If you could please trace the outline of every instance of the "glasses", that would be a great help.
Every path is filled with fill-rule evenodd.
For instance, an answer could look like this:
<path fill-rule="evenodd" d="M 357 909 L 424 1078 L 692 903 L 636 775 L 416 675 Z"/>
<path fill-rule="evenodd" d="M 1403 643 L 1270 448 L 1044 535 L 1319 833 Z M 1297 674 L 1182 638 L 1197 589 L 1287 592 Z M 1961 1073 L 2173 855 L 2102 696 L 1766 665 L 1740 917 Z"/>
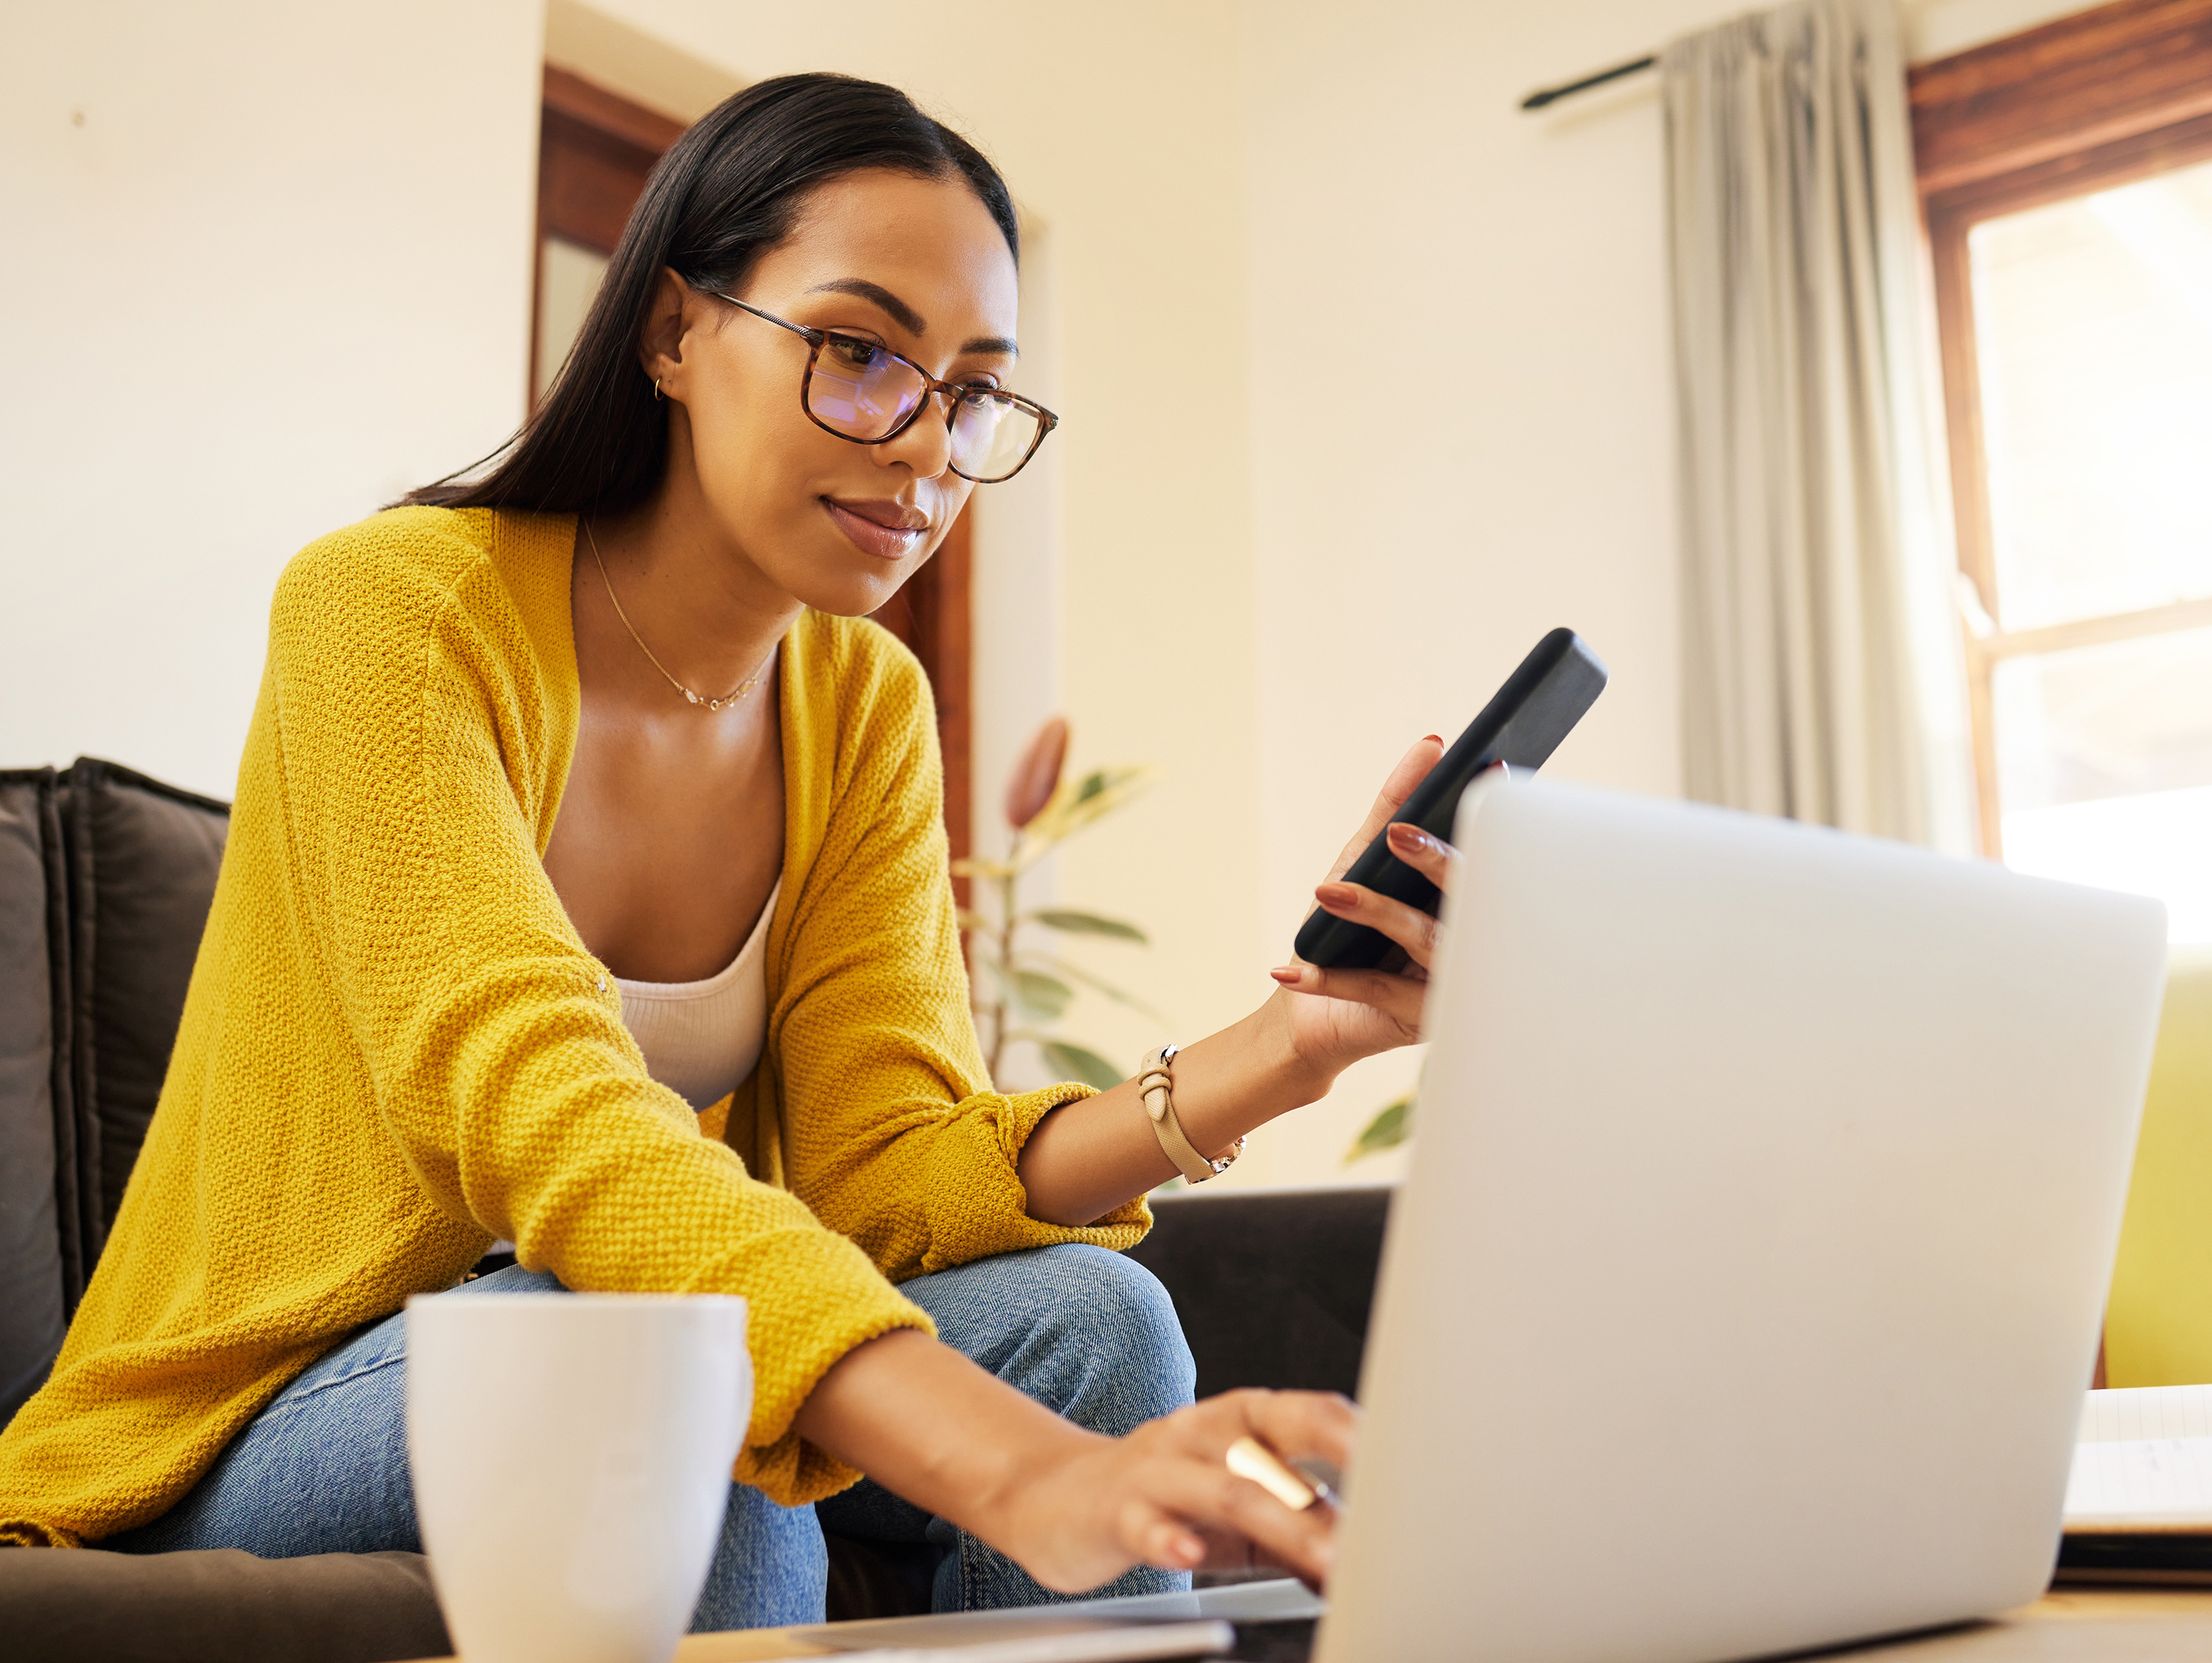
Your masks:
<path fill-rule="evenodd" d="M 919 418 L 933 394 L 946 397 L 951 470 L 975 483 L 1001 483 L 1018 473 L 1058 423 L 1058 416 L 1031 401 L 993 387 L 945 382 L 870 337 L 799 325 L 716 291 L 715 298 L 805 338 L 811 349 L 801 389 L 802 409 L 811 421 L 832 434 L 855 443 L 876 445 L 895 440 Z"/>

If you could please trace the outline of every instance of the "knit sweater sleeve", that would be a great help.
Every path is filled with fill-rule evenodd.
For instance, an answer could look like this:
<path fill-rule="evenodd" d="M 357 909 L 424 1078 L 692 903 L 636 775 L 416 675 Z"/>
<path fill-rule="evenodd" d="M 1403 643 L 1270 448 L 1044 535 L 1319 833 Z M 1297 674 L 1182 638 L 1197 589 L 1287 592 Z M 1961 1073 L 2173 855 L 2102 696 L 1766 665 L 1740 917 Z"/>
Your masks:
<path fill-rule="evenodd" d="M 930 1330 L 929 1320 L 793 1194 L 753 1180 L 730 1150 L 702 1137 L 683 1101 L 651 1080 L 622 1022 L 618 990 L 576 934 L 542 868 L 535 826 L 550 822 L 544 786 L 525 760 L 544 744 L 521 626 L 485 561 L 444 575 L 416 561 L 377 569 L 357 538 L 338 557 L 311 550 L 289 569 L 275 602 L 270 658 L 294 914 L 346 1022 L 380 1125 L 418 1180 L 424 1203 L 516 1242 L 520 1259 L 579 1290 L 715 1292 L 746 1298 L 756 1397 L 737 1475 L 787 1505 L 830 1494 L 857 1476 L 796 1436 L 793 1417 L 823 1373 L 854 1345 L 900 1326 Z"/>
<path fill-rule="evenodd" d="M 1123 1250 L 1141 1239 L 1152 1220 L 1141 1197 L 1085 1228 L 1055 1226 L 1030 1218 L 1017 1164 L 1028 1138 L 1048 1113 L 1091 1091 L 1071 1083 L 1017 1094 L 991 1089 L 971 1018 L 942 816 L 942 770 L 930 690 L 913 656 L 872 624 L 847 627 L 836 759 L 827 828 L 786 948 L 788 968 L 770 1016 L 769 1040 L 778 1070 L 787 1181 L 826 1223 L 855 1241 L 894 1282 L 1010 1251 L 1077 1241 Z"/>

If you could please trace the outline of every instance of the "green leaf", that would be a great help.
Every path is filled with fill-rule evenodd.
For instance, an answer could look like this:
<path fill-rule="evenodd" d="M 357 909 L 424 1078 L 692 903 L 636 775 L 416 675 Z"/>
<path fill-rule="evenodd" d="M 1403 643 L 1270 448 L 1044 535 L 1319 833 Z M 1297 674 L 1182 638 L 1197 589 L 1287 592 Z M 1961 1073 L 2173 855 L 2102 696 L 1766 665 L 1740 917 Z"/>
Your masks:
<path fill-rule="evenodd" d="M 1138 926 L 1085 911 L 1054 908 L 1025 913 L 1019 922 L 1034 922 L 1066 933 L 1098 935 L 1148 945 L 1148 937 Z"/>
<path fill-rule="evenodd" d="M 1096 770 L 1072 786 L 1065 785 L 1019 835 L 1012 864 L 1024 870 L 1060 841 L 1139 794 L 1152 781 L 1150 768 L 1127 766 Z"/>
<path fill-rule="evenodd" d="M 1026 1014 L 1047 1020 L 1057 1019 L 1073 998 L 1074 991 L 1067 983 L 1055 977 L 1034 969 L 1018 968 L 1012 970 L 1006 983 L 1013 1001 Z"/>
<path fill-rule="evenodd" d="M 1410 1094 L 1381 1109 L 1358 1138 L 1343 1159 L 1346 1166 L 1369 1156 L 1403 1144 L 1411 1136 L 1415 1097 Z"/>
<path fill-rule="evenodd" d="M 1108 1059 L 1086 1047 L 1060 1040 L 1040 1041 L 1040 1050 L 1050 1067 L 1057 1072 L 1105 1090 L 1121 1083 L 1125 1077 Z"/>

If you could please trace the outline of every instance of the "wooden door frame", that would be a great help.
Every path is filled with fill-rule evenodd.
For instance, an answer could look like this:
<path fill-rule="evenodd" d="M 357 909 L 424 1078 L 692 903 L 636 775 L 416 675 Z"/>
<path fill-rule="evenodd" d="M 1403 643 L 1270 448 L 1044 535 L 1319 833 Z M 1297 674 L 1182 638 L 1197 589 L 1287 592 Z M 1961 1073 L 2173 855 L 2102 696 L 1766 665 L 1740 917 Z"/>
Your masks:
<path fill-rule="evenodd" d="M 531 339 L 525 398 L 533 402 L 539 382 L 538 313 L 543 301 L 544 242 L 551 235 L 611 257 L 645 179 L 659 159 L 684 130 L 684 124 L 592 83 L 572 72 L 548 64 L 544 68 L 534 237 Z"/>
<path fill-rule="evenodd" d="M 960 860 L 972 853 L 973 760 L 972 660 L 973 495 L 947 531 L 935 555 L 872 616 L 916 654 L 929 681 L 936 705 L 936 721 L 943 762 L 944 816 L 952 859 Z M 968 904 L 968 880 L 955 879 L 955 889 L 963 905 Z"/>

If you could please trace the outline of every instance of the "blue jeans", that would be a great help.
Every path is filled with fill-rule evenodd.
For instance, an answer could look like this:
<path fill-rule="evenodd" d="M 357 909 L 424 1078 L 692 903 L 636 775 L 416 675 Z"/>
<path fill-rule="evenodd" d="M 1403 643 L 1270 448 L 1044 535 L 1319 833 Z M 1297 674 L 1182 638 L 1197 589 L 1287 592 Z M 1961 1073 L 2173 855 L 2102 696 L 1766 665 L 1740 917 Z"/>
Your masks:
<path fill-rule="evenodd" d="M 194 1488 L 158 1520 L 98 1544 L 127 1552 L 234 1547 L 266 1557 L 394 1550 L 421 1551 L 404 1444 L 404 1318 L 396 1315 L 363 1329 L 301 1374 L 236 1437 Z M 1084 1244 L 1066 1244 L 992 1258 L 902 1284 L 902 1291 L 933 1317 L 942 1339 L 1018 1389 L 1085 1427 L 1116 1436 L 1192 1400 L 1195 1369 L 1170 1298 L 1148 1271 L 1114 1253 Z M 781 1508 L 757 1490 L 733 1483 L 718 1549 L 691 1625 L 694 1632 L 823 1621 L 826 1575 L 823 1531 L 883 1541 L 935 1544 L 943 1551 L 933 1595 L 939 1611 L 1046 1603 L 1056 1598 L 998 1551 L 868 1481 L 817 1506 Z M 447 1297 L 562 1290 L 554 1277 L 511 1267 L 462 1285 Z M 1188 1587 L 1188 1575 L 1138 1568 L 1097 1593 L 1152 1593 Z"/>

